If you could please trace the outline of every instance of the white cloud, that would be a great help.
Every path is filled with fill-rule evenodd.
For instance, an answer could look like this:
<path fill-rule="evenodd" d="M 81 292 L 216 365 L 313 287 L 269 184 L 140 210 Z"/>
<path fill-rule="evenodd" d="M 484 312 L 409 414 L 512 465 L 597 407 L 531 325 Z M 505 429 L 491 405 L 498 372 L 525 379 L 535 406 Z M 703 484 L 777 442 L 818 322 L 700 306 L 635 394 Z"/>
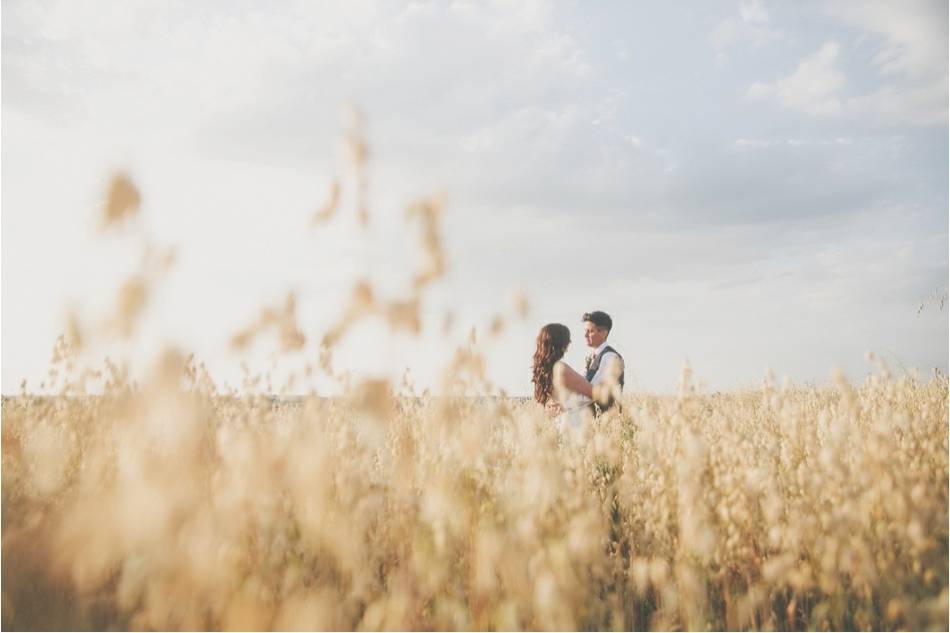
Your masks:
<path fill-rule="evenodd" d="M 717 66 L 725 63 L 728 49 L 742 42 L 749 42 L 752 46 L 756 47 L 780 37 L 779 33 L 770 27 L 768 14 L 759 0 L 745 0 L 739 4 L 738 15 L 731 16 L 721 21 L 710 36 L 711 43 L 716 53 Z"/>
<path fill-rule="evenodd" d="M 920 125 L 946 125 L 948 116 L 948 4 L 940 0 L 915 0 L 897 3 L 884 0 L 872 0 L 861 2 L 844 2 L 839 0 L 825 7 L 830 14 L 865 31 L 870 37 L 875 49 L 871 63 L 882 76 L 889 79 L 888 83 L 867 94 L 849 97 L 845 105 L 848 114 L 878 123 L 904 123 Z"/>
<path fill-rule="evenodd" d="M 838 115 L 841 111 L 841 102 L 839 93 L 845 82 L 844 74 L 835 66 L 841 46 L 833 40 L 824 44 L 817 52 L 803 60 L 791 75 L 772 83 L 755 82 L 747 90 L 746 96 L 753 99 L 774 99 L 783 106 L 815 115 Z"/>
<path fill-rule="evenodd" d="M 876 35 L 880 38 L 873 60 L 874 65 L 884 74 L 905 75 L 917 78 L 931 78 L 947 73 L 947 29 L 948 7 L 944 0 L 912 0 L 897 2 L 886 0 L 864 0 L 860 2 L 837 0 L 824 7 L 829 14 Z"/>
<path fill-rule="evenodd" d="M 746 96 L 751 99 L 772 100 L 787 108 L 822 117 L 845 117 L 880 125 L 906 124 L 923 126 L 947 124 L 948 113 L 947 6 L 945 2 L 928 2 L 896 3 L 884 1 L 836 2 L 825 7 L 829 14 L 864 31 L 857 44 L 867 40 L 874 48 L 869 64 L 886 83 L 865 94 L 846 94 L 846 77 L 839 67 L 841 47 L 837 41 L 826 42 L 817 52 L 803 60 L 792 74 L 773 82 L 755 82 L 747 88 Z M 853 57 L 859 59 L 857 52 L 852 50 Z"/>

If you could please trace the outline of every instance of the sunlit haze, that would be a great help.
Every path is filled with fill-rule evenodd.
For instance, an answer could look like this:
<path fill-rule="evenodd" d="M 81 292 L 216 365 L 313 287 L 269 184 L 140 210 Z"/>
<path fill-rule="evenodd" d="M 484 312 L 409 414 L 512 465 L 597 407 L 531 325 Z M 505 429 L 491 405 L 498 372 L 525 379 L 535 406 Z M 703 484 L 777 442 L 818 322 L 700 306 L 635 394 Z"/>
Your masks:
<path fill-rule="evenodd" d="M 626 358 L 627 390 L 672 392 L 686 361 L 707 390 L 755 386 L 768 368 L 798 383 L 825 383 L 835 366 L 857 381 L 867 374 L 869 350 L 897 371 L 948 372 L 948 39 L 946 2 L 738 3 L 105 2 L 4 2 L 2 29 L 2 393 L 41 389 L 53 347 L 72 313 L 92 328 L 108 319 L 119 285 L 139 267 L 145 241 L 178 253 L 167 274 L 156 279 L 141 323 L 128 344 L 93 343 L 85 359 L 127 355 L 143 365 L 167 344 L 197 355 L 221 384 L 241 385 L 243 361 L 255 372 L 273 370 L 276 391 L 284 375 L 317 361 L 319 339 L 342 315 L 354 282 L 368 280 L 381 298 L 405 297 L 420 256 L 418 237 L 404 217 L 409 203 L 443 192 L 446 200 L 441 229 L 447 272 L 422 295 L 422 335 L 392 334 L 381 319 L 369 318 L 347 334 L 333 355 L 336 366 L 361 374 L 402 377 L 407 367 L 418 387 L 434 387 L 457 346 L 467 344 L 473 328 L 491 382 L 511 394 L 528 395 L 534 338 L 542 324 L 561 321 L 572 329 L 569 363 L 584 365 L 583 312 L 600 309 L 614 317 L 609 341 Z M 262 337 L 244 352 L 232 349 L 230 339 L 268 308 L 280 309 L 292 291 L 305 344 L 301 351 L 279 355 L 276 338 Z M 361 229 L 341 147 L 350 104 L 363 113 L 370 225 Z M 120 230 L 100 231 L 101 203 L 114 172 L 127 172 L 141 194 L 141 213 Z M 345 179 L 339 210 L 330 223 L 311 226 L 337 178 Z M 523 294 L 530 310 L 520 317 L 516 303 Z M 332 391 L 332 385 L 315 376 L 312 387 Z"/>

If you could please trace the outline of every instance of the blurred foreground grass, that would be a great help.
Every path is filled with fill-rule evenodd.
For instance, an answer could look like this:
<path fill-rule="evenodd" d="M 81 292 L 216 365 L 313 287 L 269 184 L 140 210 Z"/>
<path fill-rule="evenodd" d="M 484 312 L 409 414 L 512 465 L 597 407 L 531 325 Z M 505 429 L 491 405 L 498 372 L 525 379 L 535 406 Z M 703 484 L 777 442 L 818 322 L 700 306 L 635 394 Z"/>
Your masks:
<path fill-rule="evenodd" d="M 576 436 L 559 434 L 536 404 L 512 399 L 416 398 L 395 397 L 385 383 L 363 382 L 342 397 L 288 402 L 257 396 L 224 398 L 201 388 L 200 371 L 174 352 L 161 359 L 151 379 L 137 388 L 116 384 L 97 397 L 5 398 L 2 405 L 3 629 L 836 629 L 947 629 L 948 617 L 948 382 L 943 376 L 926 382 L 880 374 L 856 388 L 841 380 L 829 389 L 776 388 L 712 395 L 696 393 L 685 381 L 678 396 L 627 395 L 623 414 L 601 417 Z"/>

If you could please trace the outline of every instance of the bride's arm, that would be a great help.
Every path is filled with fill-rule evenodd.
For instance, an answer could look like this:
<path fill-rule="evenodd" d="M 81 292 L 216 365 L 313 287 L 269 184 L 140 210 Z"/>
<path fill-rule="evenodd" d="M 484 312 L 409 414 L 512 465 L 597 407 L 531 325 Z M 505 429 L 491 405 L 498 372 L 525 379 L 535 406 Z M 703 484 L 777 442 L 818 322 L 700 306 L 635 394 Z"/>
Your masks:
<path fill-rule="evenodd" d="M 554 376 L 555 384 L 561 385 L 569 391 L 592 398 L 592 384 L 565 363 L 560 361 L 554 366 Z"/>

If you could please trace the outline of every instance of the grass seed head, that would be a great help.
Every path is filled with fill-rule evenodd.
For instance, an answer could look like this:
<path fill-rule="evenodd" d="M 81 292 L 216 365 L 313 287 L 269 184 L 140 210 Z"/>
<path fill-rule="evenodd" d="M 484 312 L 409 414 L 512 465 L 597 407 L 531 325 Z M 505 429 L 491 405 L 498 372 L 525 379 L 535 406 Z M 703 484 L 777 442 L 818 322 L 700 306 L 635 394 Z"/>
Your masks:
<path fill-rule="evenodd" d="M 119 225 L 138 212 L 141 202 L 139 191 L 132 182 L 128 175 L 122 172 L 118 172 L 112 178 L 109 185 L 105 202 L 102 208 L 102 218 L 103 226 L 108 227 Z"/>

